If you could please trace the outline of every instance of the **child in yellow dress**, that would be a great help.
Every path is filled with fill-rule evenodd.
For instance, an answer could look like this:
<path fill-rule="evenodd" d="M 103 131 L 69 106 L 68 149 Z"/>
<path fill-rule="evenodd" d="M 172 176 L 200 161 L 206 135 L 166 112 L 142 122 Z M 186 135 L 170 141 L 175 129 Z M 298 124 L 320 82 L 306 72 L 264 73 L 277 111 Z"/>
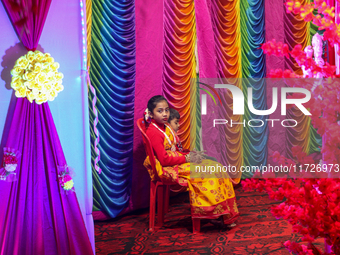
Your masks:
<path fill-rule="evenodd" d="M 169 117 L 168 122 L 170 126 L 174 131 L 176 138 L 176 142 L 177 142 L 176 146 L 179 152 L 188 153 L 191 151 L 184 149 L 183 148 L 181 142 L 178 136 L 177 135 L 180 125 L 179 123 L 180 119 L 180 115 L 178 111 L 172 108 L 169 109 L 170 113 Z M 200 156 L 206 159 L 211 159 L 209 160 L 217 161 L 216 158 L 203 154 L 203 152 L 194 152 L 198 154 L 197 156 Z"/>

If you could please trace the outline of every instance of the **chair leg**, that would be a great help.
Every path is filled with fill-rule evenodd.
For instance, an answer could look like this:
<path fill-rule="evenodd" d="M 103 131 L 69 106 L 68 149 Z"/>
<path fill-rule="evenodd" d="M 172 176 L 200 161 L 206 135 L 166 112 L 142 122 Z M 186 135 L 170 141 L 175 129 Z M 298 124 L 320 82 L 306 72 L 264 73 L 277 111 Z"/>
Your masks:
<path fill-rule="evenodd" d="M 196 218 L 192 218 L 193 234 L 196 234 L 200 232 L 200 219 Z"/>
<path fill-rule="evenodd" d="M 169 210 L 169 206 L 170 192 L 170 186 L 168 185 L 166 185 L 166 188 L 164 200 L 164 211 L 166 214 Z"/>
<path fill-rule="evenodd" d="M 165 202 L 164 200 L 165 188 L 168 186 L 164 185 L 160 185 L 158 186 L 157 195 L 157 227 L 162 227 L 164 222 L 164 204 Z"/>
<path fill-rule="evenodd" d="M 150 201 L 149 218 L 149 231 L 153 232 L 155 228 L 154 229 L 155 223 L 155 215 L 156 197 L 157 186 L 156 182 L 151 181 L 150 184 Z"/>

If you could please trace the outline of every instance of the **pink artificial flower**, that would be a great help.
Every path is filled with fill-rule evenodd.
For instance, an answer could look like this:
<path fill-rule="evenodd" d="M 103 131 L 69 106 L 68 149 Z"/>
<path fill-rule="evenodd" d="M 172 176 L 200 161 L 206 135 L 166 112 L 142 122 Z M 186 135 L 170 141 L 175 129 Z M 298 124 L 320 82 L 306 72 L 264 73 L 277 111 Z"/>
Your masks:
<path fill-rule="evenodd" d="M 316 8 L 320 8 L 324 2 L 324 0 L 314 0 L 315 9 Z"/>
<path fill-rule="evenodd" d="M 287 0 L 285 4 L 286 6 L 286 10 L 288 14 L 292 12 L 295 14 L 298 14 L 300 12 L 301 8 L 301 3 L 299 1 L 291 0 Z"/>
<path fill-rule="evenodd" d="M 280 155 L 281 154 L 277 151 L 275 151 L 271 156 L 274 162 L 278 162 Z"/>
<path fill-rule="evenodd" d="M 269 77 L 272 78 L 280 78 L 282 77 L 282 73 L 283 73 L 281 69 L 277 69 L 273 70 L 273 68 L 270 72 Z"/>
<path fill-rule="evenodd" d="M 301 17 L 305 20 L 304 21 L 308 22 L 312 20 L 314 15 L 313 16 L 314 6 L 311 4 L 307 4 L 301 8 L 301 14 L 300 12 Z"/>
<path fill-rule="evenodd" d="M 276 43 L 276 40 L 274 39 L 272 40 L 262 44 L 261 49 L 263 50 L 264 54 L 279 56 L 284 56 L 289 57 L 288 52 L 289 54 L 289 49 L 288 45 L 281 42 Z"/>
<path fill-rule="evenodd" d="M 67 182 L 72 180 L 71 176 L 67 174 L 64 175 L 59 177 L 59 181 L 62 186 L 64 186 L 65 182 L 66 184 Z"/>
<path fill-rule="evenodd" d="M 63 182 L 65 183 L 71 180 L 72 180 L 71 176 L 67 174 L 63 177 Z"/>

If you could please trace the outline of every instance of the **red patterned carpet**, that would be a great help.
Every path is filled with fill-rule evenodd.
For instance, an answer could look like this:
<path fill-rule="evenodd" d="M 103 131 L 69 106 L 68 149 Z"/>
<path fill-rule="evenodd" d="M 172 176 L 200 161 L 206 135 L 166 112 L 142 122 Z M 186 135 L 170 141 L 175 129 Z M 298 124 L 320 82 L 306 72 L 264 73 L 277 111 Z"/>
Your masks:
<path fill-rule="evenodd" d="M 95 222 L 96 251 L 97 255 L 108 254 L 253 254 L 262 255 L 267 254 L 276 255 L 289 253 L 281 244 L 287 240 L 301 241 L 299 236 L 291 233 L 291 225 L 287 222 L 283 220 L 277 220 L 270 214 L 270 206 L 278 202 L 269 200 L 268 196 L 263 193 L 255 193 L 244 192 L 242 187 L 235 188 L 239 210 L 241 214 L 236 227 L 231 229 L 221 229 L 205 221 L 201 222 L 201 233 L 197 235 L 193 235 L 190 215 L 190 209 L 188 197 L 188 193 L 182 193 L 170 199 L 170 210 L 166 215 L 164 227 L 153 233 L 148 232 L 148 209 L 143 210 L 105 222 Z M 317 243 L 317 247 L 322 248 L 323 246 L 322 240 Z"/>

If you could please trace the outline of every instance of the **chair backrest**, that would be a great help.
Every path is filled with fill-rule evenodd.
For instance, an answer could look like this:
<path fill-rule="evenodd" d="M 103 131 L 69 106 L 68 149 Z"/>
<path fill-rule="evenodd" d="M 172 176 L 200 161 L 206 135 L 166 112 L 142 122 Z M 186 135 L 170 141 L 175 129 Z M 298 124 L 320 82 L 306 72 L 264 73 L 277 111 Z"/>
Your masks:
<path fill-rule="evenodd" d="M 147 154 L 148 157 L 149 155 L 149 160 L 155 177 L 158 179 L 159 179 L 156 169 L 156 164 L 152 146 L 150 140 L 146 134 L 146 130 L 148 125 L 143 118 L 141 118 L 137 120 L 137 125 L 142 134 L 143 139 L 143 143 Z"/>

